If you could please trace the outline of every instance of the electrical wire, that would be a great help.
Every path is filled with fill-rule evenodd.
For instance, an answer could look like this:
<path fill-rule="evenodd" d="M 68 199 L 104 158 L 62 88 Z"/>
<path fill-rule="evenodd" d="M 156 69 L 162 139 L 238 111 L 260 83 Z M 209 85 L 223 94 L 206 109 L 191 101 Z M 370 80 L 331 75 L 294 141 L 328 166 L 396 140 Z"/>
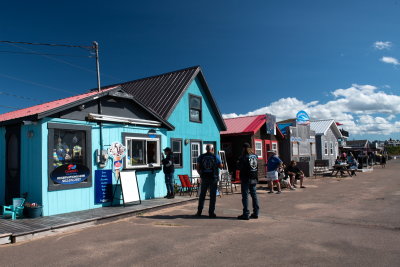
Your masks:
<path fill-rule="evenodd" d="M 0 95 L 3 95 L 17 98 L 21 99 L 34 101 L 39 102 L 46 102 L 43 100 L 38 99 L 25 96 L 18 95 L 9 93 L 8 92 L 0 91 Z"/>
<path fill-rule="evenodd" d="M 93 58 L 93 56 L 80 56 L 76 55 L 60 54 L 43 53 L 35 52 L 20 52 L 16 51 L 0 50 L 0 53 L 18 54 L 26 54 L 39 55 L 56 56 L 74 57 L 87 58 Z"/>
<path fill-rule="evenodd" d="M 46 58 L 50 59 L 54 61 L 68 65 L 72 67 L 76 68 L 89 72 L 93 74 L 97 74 L 97 72 L 93 70 L 77 65 L 64 60 L 54 58 L 48 55 L 40 55 Z M 22 47 L 17 45 L 13 42 L 9 43 L 9 44 L 20 49 L 22 49 L 28 51 L 32 53 L 38 53 L 38 54 L 40 53 L 34 50 Z M 102 74 L 102 76 L 105 76 L 110 78 L 119 82 L 122 82 L 122 80 L 118 78 L 106 74 Z M 89 56 L 92 57 L 94 56 Z"/>
<path fill-rule="evenodd" d="M 20 108 L 14 107 L 2 105 L 0 105 L 0 107 L 5 108 L 18 110 L 22 108 Z"/>
<path fill-rule="evenodd" d="M 6 74 L 0 73 L 0 76 L 10 79 L 11 79 L 25 83 L 33 85 L 50 89 L 63 92 L 66 93 L 71 94 L 71 92 L 73 92 L 80 93 L 77 91 L 71 90 L 67 90 L 55 87 L 42 84 L 38 83 L 28 80 L 26 80 L 14 77 Z"/>
<path fill-rule="evenodd" d="M 44 46 L 55 46 L 64 47 L 77 48 L 81 48 L 89 50 L 93 50 L 94 48 L 94 46 L 86 46 L 78 45 L 60 44 L 42 43 L 24 42 L 18 41 L 14 41 L 0 40 L 0 43 L 17 44 L 33 45 Z"/>

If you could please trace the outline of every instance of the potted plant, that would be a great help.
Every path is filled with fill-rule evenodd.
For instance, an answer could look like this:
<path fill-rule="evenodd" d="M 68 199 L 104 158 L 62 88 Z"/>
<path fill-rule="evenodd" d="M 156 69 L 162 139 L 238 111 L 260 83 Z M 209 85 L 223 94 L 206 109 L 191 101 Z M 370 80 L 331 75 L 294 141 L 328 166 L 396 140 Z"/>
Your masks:
<path fill-rule="evenodd" d="M 42 216 L 42 206 L 36 203 L 25 202 L 24 205 L 24 215 L 27 217 L 32 218 L 36 218 Z"/>

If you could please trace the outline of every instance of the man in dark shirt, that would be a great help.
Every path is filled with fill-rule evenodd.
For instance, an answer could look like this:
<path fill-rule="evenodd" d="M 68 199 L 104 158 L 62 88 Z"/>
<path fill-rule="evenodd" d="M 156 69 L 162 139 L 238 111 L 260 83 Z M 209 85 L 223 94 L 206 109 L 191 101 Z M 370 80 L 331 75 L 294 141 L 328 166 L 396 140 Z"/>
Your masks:
<path fill-rule="evenodd" d="M 163 169 L 163 171 L 165 175 L 165 181 L 167 190 L 167 194 L 164 198 L 174 198 L 174 176 L 173 178 L 174 170 L 174 161 L 173 154 L 170 147 L 166 147 L 164 150 L 166 157 L 162 159 Z"/>
<path fill-rule="evenodd" d="M 240 175 L 241 183 L 242 202 L 243 206 L 243 214 L 237 217 L 241 220 L 249 220 L 249 218 L 258 219 L 259 208 L 256 190 L 256 186 L 258 181 L 258 156 L 254 154 L 253 150 L 251 149 L 250 144 L 246 143 L 243 146 L 243 151 L 242 155 L 239 160 Z M 248 208 L 248 197 L 249 191 L 252 199 L 253 209 L 253 213 L 250 215 Z"/>
<path fill-rule="evenodd" d="M 198 209 L 196 216 L 201 216 L 204 205 L 205 198 L 207 190 L 210 188 L 210 194 L 209 217 L 214 219 L 216 216 L 215 212 L 216 194 L 219 177 L 219 168 L 221 169 L 223 167 L 219 156 L 214 155 L 214 149 L 212 145 L 206 145 L 206 152 L 198 157 L 196 166 L 197 170 L 200 175 L 201 179 L 201 184 L 199 200 Z"/>
<path fill-rule="evenodd" d="M 286 170 L 288 175 L 289 175 L 293 186 L 296 187 L 296 180 L 300 180 L 300 188 L 305 188 L 305 186 L 303 186 L 304 174 L 297 166 L 296 161 L 292 160 Z"/>

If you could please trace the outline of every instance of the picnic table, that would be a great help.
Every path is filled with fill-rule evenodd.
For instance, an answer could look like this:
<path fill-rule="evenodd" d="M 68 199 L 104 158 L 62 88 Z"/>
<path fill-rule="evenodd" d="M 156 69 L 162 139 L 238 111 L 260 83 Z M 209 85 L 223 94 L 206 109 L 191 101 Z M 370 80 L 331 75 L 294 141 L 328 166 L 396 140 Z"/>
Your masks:
<path fill-rule="evenodd" d="M 332 171 L 331 176 L 333 176 L 337 177 L 340 171 L 341 178 L 342 177 L 345 172 L 347 172 L 349 176 L 353 176 L 351 175 L 351 171 L 349 167 L 351 165 L 347 164 L 335 164 Z"/>

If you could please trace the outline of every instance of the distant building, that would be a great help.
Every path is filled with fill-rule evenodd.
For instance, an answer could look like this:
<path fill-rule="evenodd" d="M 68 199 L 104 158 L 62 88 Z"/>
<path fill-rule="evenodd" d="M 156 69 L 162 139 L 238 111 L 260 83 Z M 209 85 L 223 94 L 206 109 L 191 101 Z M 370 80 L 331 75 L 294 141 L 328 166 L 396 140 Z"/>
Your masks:
<path fill-rule="evenodd" d="M 317 160 L 329 160 L 329 165 L 333 166 L 336 158 L 339 154 L 339 140 L 345 140 L 335 121 L 332 119 L 328 120 L 324 120 L 312 121 L 310 123 L 311 130 L 315 131 L 316 147 Z"/>
<path fill-rule="evenodd" d="M 292 159 L 296 161 L 299 168 L 303 171 L 306 176 L 311 176 L 313 172 L 314 164 L 317 154 L 316 150 L 316 146 L 315 131 L 311 130 L 310 125 L 304 125 L 296 123 L 296 119 L 291 119 L 283 121 L 277 123 L 279 128 L 285 137 L 280 144 L 280 156 L 285 164 L 289 164 Z"/>
<path fill-rule="evenodd" d="M 390 139 L 386 141 L 385 142 L 385 146 L 393 147 L 397 147 L 400 146 L 400 140 L 396 140 Z"/>
<path fill-rule="evenodd" d="M 225 119 L 225 123 L 227 127 L 227 130 L 221 132 L 221 148 L 225 151 L 228 164 L 229 170 L 235 173 L 237 160 L 242 152 L 242 145 L 247 142 L 251 145 L 254 151 L 258 156 L 259 162 L 259 179 L 265 179 L 265 165 L 268 159 L 268 155 L 267 151 L 273 150 L 280 156 L 279 144 L 284 138 L 284 136 L 277 126 L 276 129 L 276 135 L 267 134 L 266 123 L 266 115 L 257 115 L 255 116 L 250 116 Z"/>

